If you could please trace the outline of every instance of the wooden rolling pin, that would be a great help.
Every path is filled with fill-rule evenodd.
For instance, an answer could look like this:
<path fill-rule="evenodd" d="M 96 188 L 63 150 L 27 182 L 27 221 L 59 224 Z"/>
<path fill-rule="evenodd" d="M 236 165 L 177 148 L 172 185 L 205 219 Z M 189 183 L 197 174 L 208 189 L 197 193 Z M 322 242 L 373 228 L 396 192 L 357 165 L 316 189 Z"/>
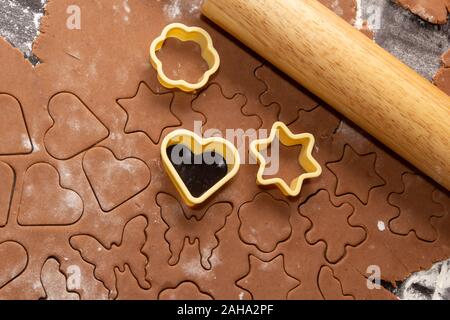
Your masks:
<path fill-rule="evenodd" d="M 424 78 L 405 65 L 316 0 L 205 0 L 202 10 L 207 17 L 229 32 L 291 77 L 407 160 L 450 191 L 450 98 Z"/>

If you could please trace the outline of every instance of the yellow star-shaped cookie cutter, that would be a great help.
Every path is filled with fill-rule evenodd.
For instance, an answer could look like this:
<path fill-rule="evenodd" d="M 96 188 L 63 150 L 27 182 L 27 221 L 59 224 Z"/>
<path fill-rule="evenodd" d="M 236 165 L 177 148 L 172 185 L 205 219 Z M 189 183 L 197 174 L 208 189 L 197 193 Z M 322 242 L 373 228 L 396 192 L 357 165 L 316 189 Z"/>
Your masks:
<path fill-rule="evenodd" d="M 276 122 L 273 126 L 269 137 L 265 139 L 254 140 L 249 147 L 252 154 L 256 159 L 259 165 L 259 169 L 257 175 L 257 185 L 268 186 L 274 185 L 278 187 L 284 195 L 294 197 L 299 195 L 303 184 L 304 180 L 317 177 L 321 175 L 322 169 L 318 162 L 313 158 L 312 153 L 315 141 L 314 136 L 309 133 L 293 134 L 285 124 L 281 122 Z M 276 136 L 282 144 L 289 147 L 290 146 L 303 145 L 298 160 L 305 172 L 293 180 L 289 185 L 281 178 L 264 179 L 264 174 L 267 164 L 266 159 L 260 152 L 267 149 L 273 142 Z"/>
<path fill-rule="evenodd" d="M 172 23 L 164 28 L 161 35 L 153 41 L 150 47 L 150 57 L 151 63 L 157 72 L 159 82 L 165 87 L 170 89 L 174 88 L 178 88 L 183 91 L 188 92 L 192 92 L 202 88 L 207 84 L 211 76 L 219 70 L 220 62 L 220 58 L 218 52 L 214 47 L 212 39 L 208 32 L 199 27 L 189 27 L 180 23 Z M 202 58 L 207 62 L 209 68 L 199 80 L 197 83 L 190 83 L 184 80 L 173 80 L 168 77 L 163 70 L 163 65 L 161 61 L 157 56 L 157 52 L 161 49 L 165 41 L 169 38 L 175 38 L 184 42 L 189 41 L 193 41 L 200 45 Z"/>

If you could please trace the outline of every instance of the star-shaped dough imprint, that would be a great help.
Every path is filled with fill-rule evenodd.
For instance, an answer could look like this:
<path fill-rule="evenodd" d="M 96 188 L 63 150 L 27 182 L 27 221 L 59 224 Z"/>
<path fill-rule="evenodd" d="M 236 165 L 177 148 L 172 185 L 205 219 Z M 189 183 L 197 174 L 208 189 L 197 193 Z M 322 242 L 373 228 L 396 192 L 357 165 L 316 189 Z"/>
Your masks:
<path fill-rule="evenodd" d="M 249 270 L 248 274 L 238 281 L 237 285 L 249 291 L 252 295 L 253 299 L 259 300 L 274 299 L 286 299 L 290 291 L 300 285 L 300 281 L 289 275 L 285 269 L 283 255 L 279 255 L 270 261 L 264 261 L 250 254 L 249 259 Z"/>
<path fill-rule="evenodd" d="M 172 113 L 171 108 L 172 101 L 174 96 L 173 93 L 155 93 L 146 83 L 141 82 L 135 97 L 120 99 L 116 101 L 127 113 L 127 122 L 125 128 L 126 133 L 142 132 L 146 133 L 153 143 L 158 144 L 164 129 L 176 127 L 181 125 L 181 121 Z"/>
<path fill-rule="evenodd" d="M 299 195 L 303 184 L 304 180 L 320 176 L 322 172 L 322 168 L 312 155 L 315 139 L 313 135 L 309 133 L 294 134 L 290 130 L 283 122 L 276 122 L 272 127 L 269 138 L 254 140 L 251 144 L 250 149 L 251 153 L 256 159 L 259 165 L 259 169 L 257 175 L 257 184 L 264 186 L 269 186 L 273 185 L 278 187 L 284 195 L 294 197 Z M 262 152 L 266 151 L 276 141 L 288 147 L 297 146 L 302 146 L 301 150 L 297 159 L 304 172 L 289 182 L 279 177 L 270 178 L 266 179 L 264 176 L 268 162 Z M 280 162 L 278 149 L 272 147 L 270 165 L 273 166 L 276 162 Z"/>
<path fill-rule="evenodd" d="M 369 198 L 369 194 L 372 189 L 385 185 L 385 181 L 376 171 L 376 153 L 360 154 L 347 144 L 344 149 L 344 153 L 342 159 L 336 162 L 328 163 L 327 167 L 333 172 L 337 179 L 336 189 L 335 192 L 338 197 L 345 194 L 354 194 L 362 203 L 367 204 Z"/>

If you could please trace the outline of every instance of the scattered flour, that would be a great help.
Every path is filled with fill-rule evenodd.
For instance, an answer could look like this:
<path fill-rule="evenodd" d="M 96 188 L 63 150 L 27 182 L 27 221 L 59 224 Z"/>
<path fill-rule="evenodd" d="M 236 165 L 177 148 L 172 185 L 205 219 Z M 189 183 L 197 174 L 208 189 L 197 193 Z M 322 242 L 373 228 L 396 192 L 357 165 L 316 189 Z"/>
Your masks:
<path fill-rule="evenodd" d="M 121 15 L 124 22 L 129 23 L 130 17 L 129 19 L 129 14 L 130 14 L 132 10 L 131 8 L 128 0 L 124 0 L 121 6 L 114 4 L 112 8 L 117 15 Z"/>
<path fill-rule="evenodd" d="M 72 174 L 68 168 L 65 166 L 63 165 L 59 167 L 58 170 L 60 174 L 60 176 L 63 182 L 67 183 L 65 184 L 69 184 L 72 182 L 72 178 L 73 178 Z"/>
<path fill-rule="evenodd" d="M 41 150 L 39 146 L 33 138 L 32 140 L 33 152 L 39 152 Z"/>
<path fill-rule="evenodd" d="M 202 1 L 203 0 L 192 0 L 190 3 L 190 7 L 188 11 L 189 11 L 190 14 L 199 14 L 200 12 Z"/>
<path fill-rule="evenodd" d="M 0 0 L 0 36 L 4 38 L 14 46 L 23 52 L 25 57 L 29 59 L 34 65 L 39 63 L 38 59 L 34 57 L 32 51 L 33 43 L 40 33 L 39 29 L 41 20 L 44 15 L 44 8 L 47 0 L 41 0 L 37 3 L 27 1 L 7 0 Z"/>
<path fill-rule="evenodd" d="M 340 1 L 341 0 L 334 0 L 332 4 L 331 3 L 331 7 L 335 13 L 339 15 L 343 15 L 344 12 L 341 6 Z"/>
<path fill-rule="evenodd" d="M 211 256 L 210 261 L 212 267 L 217 267 L 217 266 L 222 264 L 222 261 L 217 252 L 216 252 Z"/>
<path fill-rule="evenodd" d="M 73 120 L 69 122 L 70 128 L 75 131 L 81 131 L 81 126 L 80 121 L 76 120 Z"/>
<path fill-rule="evenodd" d="M 131 173 L 135 172 L 136 166 L 135 166 L 131 163 L 129 162 L 131 161 L 121 161 L 120 163 L 120 167 L 125 170 Z"/>
<path fill-rule="evenodd" d="M 33 193 L 34 190 L 33 185 L 29 184 L 24 188 L 24 196 L 29 197 L 31 197 Z"/>
<path fill-rule="evenodd" d="M 65 196 L 64 201 L 67 206 L 72 209 L 80 209 L 81 211 L 82 203 L 82 202 L 80 198 L 76 192 L 70 191 L 71 192 L 67 192 Z"/>
<path fill-rule="evenodd" d="M 181 7 L 181 0 L 171 0 L 171 2 L 170 3 L 165 5 L 164 7 L 164 11 L 167 16 L 168 17 L 173 20 L 181 17 L 182 16 Z"/>
<path fill-rule="evenodd" d="M 398 290 L 399 297 L 403 300 L 450 300 L 450 260 L 448 260 L 443 262 L 435 264 L 430 270 L 418 272 L 412 275 L 402 284 Z"/>
<path fill-rule="evenodd" d="M 39 35 L 40 33 L 39 29 L 40 23 L 40 21 L 44 14 L 39 12 L 38 13 L 34 13 L 33 20 L 34 25 L 37 30 L 37 34 Z"/>
<path fill-rule="evenodd" d="M 31 150 L 32 146 L 29 138 L 27 134 L 23 134 L 21 137 L 22 143 L 22 147 L 27 150 Z"/>
<path fill-rule="evenodd" d="M 183 264 L 182 268 L 185 274 L 190 277 L 198 277 L 204 275 L 205 271 L 197 259 L 195 259 L 185 264 Z"/>
<path fill-rule="evenodd" d="M 363 12 L 361 0 L 356 0 L 356 8 L 357 8 L 355 21 L 354 26 L 358 29 L 362 29 L 363 27 L 364 21 L 363 16 Z"/>
<path fill-rule="evenodd" d="M 42 285 L 40 281 L 36 281 L 32 286 L 33 290 L 41 289 L 42 287 Z"/>
<path fill-rule="evenodd" d="M 131 9 L 129 4 L 128 1 L 129 0 L 125 0 L 123 3 L 123 5 L 125 12 L 129 14 L 130 12 L 131 14 Z"/>
<path fill-rule="evenodd" d="M 176 0 L 170 0 L 170 2 L 163 7 L 164 12 L 167 17 L 171 20 L 177 20 L 175 19 L 185 18 L 186 16 L 197 17 L 200 15 L 200 10 L 203 0 L 192 0 L 188 1 Z"/>

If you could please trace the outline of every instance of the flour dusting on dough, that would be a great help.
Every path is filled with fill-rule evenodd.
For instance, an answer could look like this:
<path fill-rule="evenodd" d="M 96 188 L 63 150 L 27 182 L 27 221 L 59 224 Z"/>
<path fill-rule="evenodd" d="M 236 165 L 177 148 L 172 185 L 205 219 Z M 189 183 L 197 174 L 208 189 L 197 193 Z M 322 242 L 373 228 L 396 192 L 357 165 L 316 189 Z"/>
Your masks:
<path fill-rule="evenodd" d="M 203 275 L 205 270 L 201 267 L 198 261 L 198 260 L 195 259 L 185 264 L 184 263 L 182 268 L 185 274 L 191 277 L 197 277 Z"/>
<path fill-rule="evenodd" d="M 172 19 L 173 20 L 181 17 L 182 16 L 181 9 L 181 0 L 172 0 L 170 3 L 164 6 L 164 11 L 168 18 Z"/>
<path fill-rule="evenodd" d="M 332 4 L 331 5 L 332 10 L 337 14 L 341 16 L 344 14 L 344 10 L 342 8 L 340 4 L 340 0 L 334 0 Z"/>
<path fill-rule="evenodd" d="M 129 14 L 130 12 L 131 14 L 131 9 L 129 4 L 128 1 L 129 0 L 125 0 L 123 3 L 123 5 L 125 12 Z"/>
<path fill-rule="evenodd" d="M 24 134 L 21 137 L 22 143 L 22 147 L 27 150 L 30 150 L 32 146 L 31 147 L 31 143 L 29 139 L 28 135 Z"/>
<path fill-rule="evenodd" d="M 201 5 L 203 0 L 193 0 L 189 1 L 175 0 L 170 0 L 170 2 L 163 7 L 164 13 L 170 20 L 174 20 L 184 18 L 189 16 L 192 17 L 197 17 L 200 15 L 200 11 Z"/>
<path fill-rule="evenodd" d="M 361 0 L 356 0 L 356 14 L 354 26 L 359 30 L 363 28 L 364 21 L 363 17 L 363 13 Z"/>

